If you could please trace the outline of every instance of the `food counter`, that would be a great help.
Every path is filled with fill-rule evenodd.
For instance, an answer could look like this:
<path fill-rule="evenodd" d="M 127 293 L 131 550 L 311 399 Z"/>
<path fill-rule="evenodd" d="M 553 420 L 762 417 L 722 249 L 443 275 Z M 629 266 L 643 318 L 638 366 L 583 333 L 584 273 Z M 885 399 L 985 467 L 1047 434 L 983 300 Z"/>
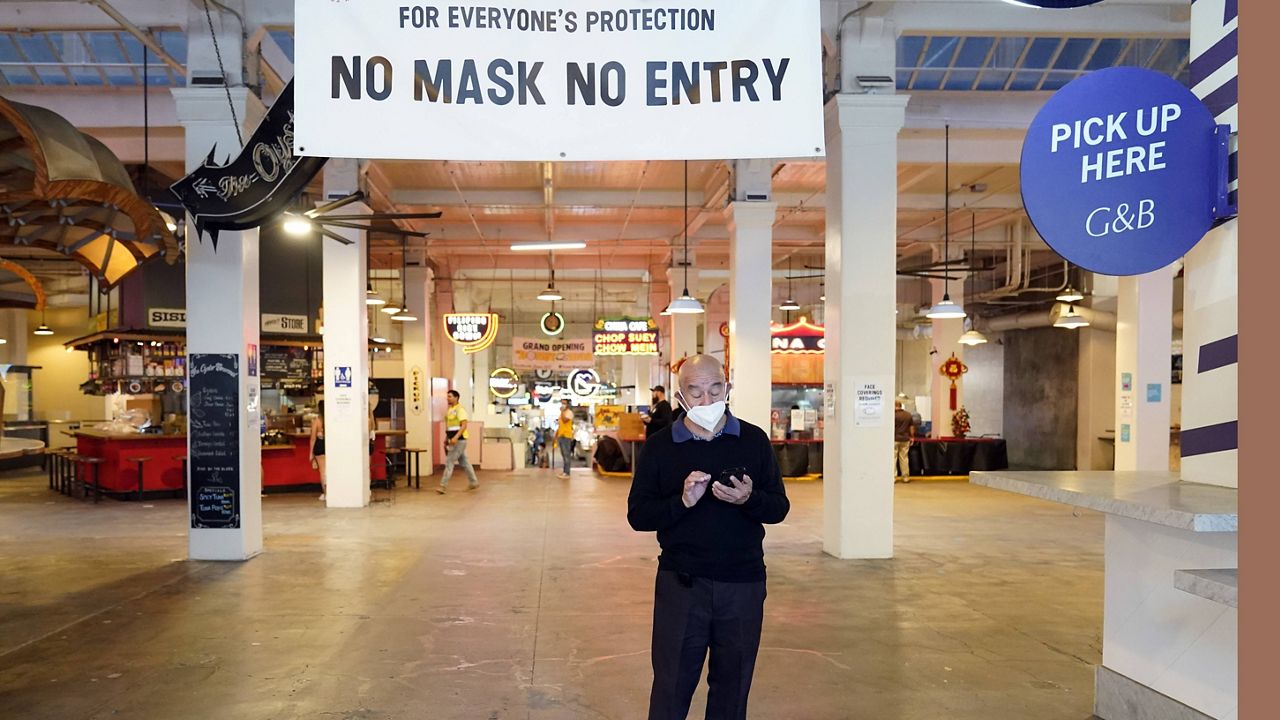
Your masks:
<path fill-rule="evenodd" d="M 76 438 L 78 454 L 103 459 L 98 467 L 99 481 L 104 493 L 137 493 L 139 487 L 137 465 L 130 458 L 145 456 L 143 492 L 148 493 L 181 493 L 185 488 L 182 459 L 188 451 L 186 434 L 120 433 L 83 429 L 70 433 Z M 319 474 L 310 464 L 310 438 L 308 433 L 293 433 L 286 436 L 290 443 L 262 446 L 262 480 L 264 492 L 290 491 L 311 486 L 318 490 Z M 371 482 L 386 481 L 386 438 L 404 431 L 381 430 L 374 433 L 374 449 L 371 459 Z"/>

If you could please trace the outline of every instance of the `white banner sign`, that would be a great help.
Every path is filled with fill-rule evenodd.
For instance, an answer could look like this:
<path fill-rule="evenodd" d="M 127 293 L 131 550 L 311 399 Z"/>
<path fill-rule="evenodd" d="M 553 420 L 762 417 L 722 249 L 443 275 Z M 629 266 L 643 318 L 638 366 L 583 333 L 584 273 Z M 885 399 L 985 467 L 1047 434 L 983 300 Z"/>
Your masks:
<path fill-rule="evenodd" d="M 388 0 L 295 0 L 295 153 L 307 156 L 465 160 L 600 160 L 701 159 L 820 156 L 825 153 L 819 0 L 714 0 L 661 4 L 645 0 L 506 0 L 495 4 L 405 3 Z"/>

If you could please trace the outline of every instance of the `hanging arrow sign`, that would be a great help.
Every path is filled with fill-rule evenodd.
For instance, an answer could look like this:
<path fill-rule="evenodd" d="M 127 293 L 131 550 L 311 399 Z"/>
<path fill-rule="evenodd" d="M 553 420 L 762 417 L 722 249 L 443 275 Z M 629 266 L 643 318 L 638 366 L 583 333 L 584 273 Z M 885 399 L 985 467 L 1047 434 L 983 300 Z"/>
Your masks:
<path fill-rule="evenodd" d="M 294 112 L 293 81 L 289 82 L 235 160 L 225 165 L 215 165 L 216 144 L 199 168 L 172 185 L 170 189 L 194 219 L 198 236 L 208 231 L 215 248 L 219 232 L 250 229 L 283 212 L 314 177 L 328 159 L 320 157 L 298 157 L 293 154 Z"/>

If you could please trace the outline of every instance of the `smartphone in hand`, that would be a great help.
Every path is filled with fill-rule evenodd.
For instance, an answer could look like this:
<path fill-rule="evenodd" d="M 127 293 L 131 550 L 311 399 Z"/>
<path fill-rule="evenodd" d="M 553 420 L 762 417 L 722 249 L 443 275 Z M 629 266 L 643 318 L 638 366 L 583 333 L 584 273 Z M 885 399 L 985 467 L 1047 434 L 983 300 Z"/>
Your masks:
<path fill-rule="evenodd" d="M 736 466 L 722 470 L 717 480 L 718 483 L 726 487 L 734 487 L 731 478 L 737 478 L 740 482 L 746 473 L 746 468 L 742 466 Z"/>

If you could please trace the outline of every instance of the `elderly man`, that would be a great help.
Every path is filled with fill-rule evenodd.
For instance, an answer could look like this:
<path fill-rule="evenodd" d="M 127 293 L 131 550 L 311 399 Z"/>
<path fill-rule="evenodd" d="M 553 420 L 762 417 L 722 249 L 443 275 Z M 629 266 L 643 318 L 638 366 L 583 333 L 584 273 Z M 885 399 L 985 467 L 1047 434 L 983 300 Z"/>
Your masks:
<path fill-rule="evenodd" d="M 781 523 L 790 509 L 769 437 L 762 429 L 734 417 L 726 408 L 730 389 L 719 360 L 702 354 L 684 362 L 679 375 L 678 399 L 686 413 L 670 426 L 647 439 L 628 499 L 628 521 L 636 531 L 656 531 L 661 550 L 656 581 L 651 655 L 654 675 L 648 716 L 650 720 L 685 719 L 709 649 L 707 719 L 734 720 L 746 718 L 747 702 L 761 633 L 766 578 L 762 544 L 765 524 Z"/>

